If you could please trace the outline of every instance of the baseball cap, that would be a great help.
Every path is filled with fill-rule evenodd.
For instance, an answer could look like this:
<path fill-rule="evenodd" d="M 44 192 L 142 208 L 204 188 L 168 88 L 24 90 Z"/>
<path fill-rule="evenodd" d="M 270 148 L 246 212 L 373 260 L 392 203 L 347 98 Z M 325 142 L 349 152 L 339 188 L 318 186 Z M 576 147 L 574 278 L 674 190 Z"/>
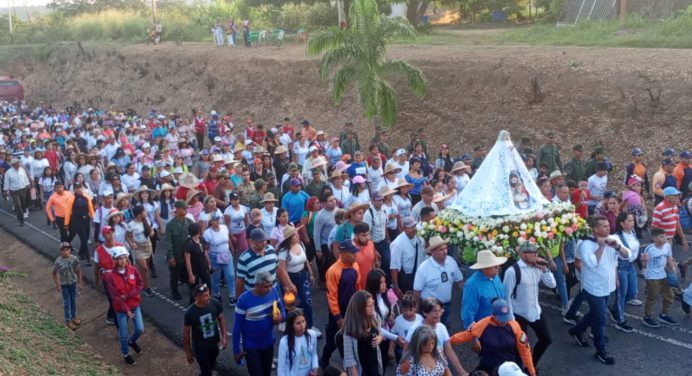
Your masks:
<path fill-rule="evenodd" d="M 681 193 L 679 190 L 674 187 L 667 187 L 663 189 L 663 195 L 666 196 L 680 195 Z"/>
<path fill-rule="evenodd" d="M 310 146 L 308 150 L 310 152 L 318 151 L 320 149 L 314 145 L 312 146 Z"/>
<path fill-rule="evenodd" d="M 382 201 L 383 199 L 383 198 L 382 194 L 378 191 L 374 191 L 371 196 L 372 201 Z"/>
<path fill-rule="evenodd" d="M 307 120 L 304 120 L 300 122 L 302 123 L 300 124 L 304 125 L 308 125 L 311 123 Z"/>
<path fill-rule="evenodd" d="M 222 138 L 218 136 L 217 135 L 214 139 L 215 142 L 221 142 L 222 140 Z"/>
<path fill-rule="evenodd" d="M 402 148 L 403 149 L 398 149 L 395 154 L 395 156 L 400 156 L 405 154 L 406 152 L 406 150 Z"/>
<path fill-rule="evenodd" d="M 685 150 L 680 153 L 679 156 L 681 158 L 687 159 L 692 157 L 692 153 L 690 153 L 690 151 Z"/>
<path fill-rule="evenodd" d="M 114 195 L 114 193 L 112 189 L 105 189 L 103 192 L 102 196 L 105 197 Z"/>
<path fill-rule="evenodd" d="M 640 148 L 634 148 L 631 153 L 633 157 L 634 156 L 640 156 L 644 154 L 642 149 Z"/>
<path fill-rule="evenodd" d="M 357 175 L 353 177 L 352 182 L 354 184 L 358 184 L 365 183 L 366 181 L 366 180 L 363 176 Z"/>
<path fill-rule="evenodd" d="M 176 208 L 187 209 L 187 205 L 185 201 L 181 200 L 177 200 L 174 204 L 175 209 Z"/>
<path fill-rule="evenodd" d="M 61 242 L 60 244 L 60 248 L 61 250 L 65 248 L 69 248 L 71 249 L 72 247 L 71 243 L 67 242 Z"/>
<path fill-rule="evenodd" d="M 672 165 L 674 164 L 672 160 L 673 159 L 667 158 L 666 158 L 662 160 L 661 164 L 664 165 Z"/>
<path fill-rule="evenodd" d="M 497 374 L 499 376 L 527 376 L 516 363 L 507 361 L 507 362 L 502 363 L 498 369 Z"/>
<path fill-rule="evenodd" d="M 408 216 L 409 217 L 405 217 L 402 219 L 402 223 L 403 227 L 408 228 L 414 227 L 416 226 L 416 222 L 412 217 Z"/>
<path fill-rule="evenodd" d="M 662 155 L 666 157 L 672 157 L 675 155 L 675 151 L 674 149 L 670 147 L 666 147 L 663 152 Z"/>
<path fill-rule="evenodd" d="M 115 259 L 124 256 L 129 256 L 129 252 L 128 251 L 125 247 L 122 246 L 118 246 L 111 249 L 111 257 Z"/>
<path fill-rule="evenodd" d="M 360 251 L 359 250 L 353 243 L 349 238 L 348 240 L 341 241 L 339 245 L 339 250 L 351 253 L 357 253 Z"/>
<path fill-rule="evenodd" d="M 231 192 L 229 195 L 229 199 L 232 200 L 239 199 L 239 195 L 235 192 Z"/>
<path fill-rule="evenodd" d="M 290 185 L 293 186 L 301 186 L 302 184 L 301 180 L 297 178 L 294 178 L 290 180 Z"/>
<path fill-rule="evenodd" d="M 537 252 L 538 248 L 537 246 L 527 241 L 520 245 L 519 250 L 520 252 L 524 252 L 533 253 Z"/>
<path fill-rule="evenodd" d="M 500 322 L 505 323 L 515 319 L 512 313 L 506 300 L 500 299 L 496 299 L 492 304 L 492 312 L 496 320 Z"/>
<path fill-rule="evenodd" d="M 82 187 L 82 183 L 80 182 L 76 182 L 73 184 L 73 188 L 80 188 Z"/>
<path fill-rule="evenodd" d="M 254 228 L 250 233 L 250 239 L 254 241 L 263 241 L 267 240 L 266 234 L 264 230 L 260 228 Z"/>
<path fill-rule="evenodd" d="M 101 230 L 101 234 L 104 235 L 110 232 L 111 232 L 115 231 L 113 227 L 105 225 Z"/>

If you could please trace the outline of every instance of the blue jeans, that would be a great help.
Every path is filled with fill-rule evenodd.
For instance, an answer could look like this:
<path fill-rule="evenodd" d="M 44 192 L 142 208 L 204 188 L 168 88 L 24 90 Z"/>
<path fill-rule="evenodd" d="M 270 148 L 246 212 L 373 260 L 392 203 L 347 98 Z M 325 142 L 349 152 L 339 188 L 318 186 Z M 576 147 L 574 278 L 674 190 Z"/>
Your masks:
<path fill-rule="evenodd" d="M 566 306 L 569 302 L 569 292 L 568 292 L 566 276 L 563 270 L 563 263 L 562 258 L 558 256 L 554 260 L 556 264 L 557 270 L 556 268 L 555 276 L 558 294 L 560 298 L 562 306 Z"/>
<path fill-rule="evenodd" d="M 212 293 L 214 297 L 220 297 L 220 287 L 221 275 L 222 269 L 228 286 L 229 296 L 231 298 L 235 298 L 236 289 L 235 286 L 235 273 L 232 259 L 228 264 L 218 264 L 216 261 L 216 256 L 210 253 L 209 256 L 212 268 L 214 269 L 212 276 Z"/>
<path fill-rule="evenodd" d="M 77 302 L 77 283 L 71 283 L 73 284 L 61 285 L 63 302 L 64 310 L 64 316 L 65 324 L 76 318 L 77 314 L 76 306 Z"/>
<path fill-rule="evenodd" d="M 303 310 L 307 322 L 308 328 L 313 328 L 313 314 L 311 292 L 311 287 L 309 273 L 305 268 L 301 271 L 296 273 L 288 273 L 291 281 L 296 287 L 298 291 L 298 307 Z"/>
<path fill-rule="evenodd" d="M 589 311 L 578 324 L 574 330 L 581 334 L 585 331 L 587 327 L 591 326 L 591 332 L 594 336 L 594 346 L 598 352 L 605 352 L 606 348 L 606 332 L 608 296 L 599 297 L 592 295 L 583 289 L 582 292 L 590 307 Z"/>
<path fill-rule="evenodd" d="M 140 307 L 138 306 L 131 311 L 135 314 L 133 319 L 134 327 L 134 331 L 131 337 L 128 340 L 129 330 L 128 326 L 129 318 L 126 312 L 116 312 L 117 317 L 119 338 L 122 355 L 127 355 L 129 352 L 129 347 L 128 342 L 136 343 L 138 339 L 144 330 L 144 325 Z"/>
<path fill-rule="evenodd" d="M 633 264 L 627 261 L 619 260 L 617 270 L 619 286 L 616 292 L 615 310 L 616 316 L 618 322 L 625 322 L 625 310 L 624 312 L 625 303 L 630 300 L 635 298 L 638 293 L 638 285 L 637 274 Z"/>
<path fill-rule="evenodd" d="M 583 300 L 584 300 L 585 296 L 585 292 L 581 289 L 574 298 L 572 302 L 568 311 L 565 316 L 570 318 L 575 316 L 581 306 Z"/>

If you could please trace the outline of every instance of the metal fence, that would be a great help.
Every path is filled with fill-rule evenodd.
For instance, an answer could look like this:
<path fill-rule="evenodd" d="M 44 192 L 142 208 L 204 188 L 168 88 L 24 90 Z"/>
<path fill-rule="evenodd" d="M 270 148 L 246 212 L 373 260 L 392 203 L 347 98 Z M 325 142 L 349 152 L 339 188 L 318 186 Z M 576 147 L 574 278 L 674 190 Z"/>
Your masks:
<path fill-rule="evenodd" d="M 607 20 L 614 18 L 617 14 L 616 7 L 618 0 L 568 0 L 563 10 L 557 25 L 560 26 L 572 26 L 580 22 L 588 21 Z"/>

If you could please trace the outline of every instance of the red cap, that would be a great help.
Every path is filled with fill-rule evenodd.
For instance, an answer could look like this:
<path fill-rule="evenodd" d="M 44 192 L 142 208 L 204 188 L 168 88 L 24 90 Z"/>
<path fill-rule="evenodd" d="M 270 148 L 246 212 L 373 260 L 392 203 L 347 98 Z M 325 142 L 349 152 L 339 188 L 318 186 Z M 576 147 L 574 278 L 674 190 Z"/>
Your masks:
<path fill-rule="evenodd" d="M 104 226 L 101 230 L 101 234 L 104 235 L 110 232 L 114 232 L 116 230 L 113 227 L 109 226 Z"/>

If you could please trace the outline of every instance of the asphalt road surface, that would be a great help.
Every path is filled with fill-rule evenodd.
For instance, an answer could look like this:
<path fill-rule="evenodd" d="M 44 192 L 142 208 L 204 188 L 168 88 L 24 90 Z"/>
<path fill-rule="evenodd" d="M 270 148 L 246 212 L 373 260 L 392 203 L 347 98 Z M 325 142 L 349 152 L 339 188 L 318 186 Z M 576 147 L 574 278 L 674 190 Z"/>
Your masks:
<path fill-rule="evenodd" d="M 542 375 L 599 375 L 636 376 L 654 375 L 679 376 L 692 375 L 692 317 L 683 313 L 678 299 L 673 305 L 671 316 L 680 322 L 680 327 L 664 327 L 654 329 L 644 326 L 641 322 L 643 307 L 626 306 L 628 323 L 635 328 L 634 334 L 617 331 L 610 322 L 607 332 L 609 340 L 608 349 L 616 358 L 616 364 L 612 366 L 603 365 L 593 358 L 594 348 L 579 348 L 567 334 L 569 326 L 563 323 L 559 310 L 559 298 L 550 291 L 545 290 L 541 295 L 540 302 L 548 320 L 553 342 L 538 365 Z M 157 294 L 153 297 L 143 297 L 142 306 L 144 315 L 168 337 L 181 344 L 183 315 L 188 297 L 187 288 L 180 288 L 184 298 L 178 302 L 170 299 L 168 284 L 168 271 L 162 244 L 154 257 L 159 278 L 152 280 L 152 288 Z M 19 226 L 8 202 L 3 202 L 0 206 L 0 226 L 52 260 L 58 256 L 59 233 L 46 224 L 45 215 L 40 211 L 32 211 L 24 227 Z M 315 287 L 313 291 L 315 325 L 323 331 L 326 325 L 328 312 L 325 291 Z M 236 366 L 232 360 L 230 347 L 220 355 L 219 375 L 244 375 L 246 371 Z M 450 333 L 460 330 L 460 291 L 455 288 L 449 329 Z M 477 355 L 471 352 L 469 346 L 458 346 L 456 350 L 464 367 L 468 370 L 474 369 L 478 361 Z M 682 259 L 691 256 L 692 252 L 685 253 L 677 244 L 674 249 L 675 258 Z M 233 308 L 225 307 L 225 315 L 231 332 L 233 320 Z M 638 298 L 644 301 L 644 281 L 639 278 L 640 292 Z M 91 268 L 84 268 L 84 274 L 89 280 L 93 274 Z M 336 352 L 332 358 L 332 364 L 341 365 Z M 386 372 L 389 376 L 394 374 L 394 367 L 390 364 Z M 322 338 L 317 345 L 320 355 L 324 343 Z M 72 244 L 78 248 L 80 242 L 76 237 Z M 106 300 L 104 296 L 103 307 L 105 321 Z M 117 343 L 113 343 L 113 351 L 118 351 Z M 681 283 L 685 287 L 689 284 L 688 280 Z M 585 303 L 581 312 L 588 310 Z M 529 328 L 529 338 L 534 336 Z M 655 311 L 660 309 L 660 302 Z M 179 356 L 184 356 L 182 349 Z"/>

